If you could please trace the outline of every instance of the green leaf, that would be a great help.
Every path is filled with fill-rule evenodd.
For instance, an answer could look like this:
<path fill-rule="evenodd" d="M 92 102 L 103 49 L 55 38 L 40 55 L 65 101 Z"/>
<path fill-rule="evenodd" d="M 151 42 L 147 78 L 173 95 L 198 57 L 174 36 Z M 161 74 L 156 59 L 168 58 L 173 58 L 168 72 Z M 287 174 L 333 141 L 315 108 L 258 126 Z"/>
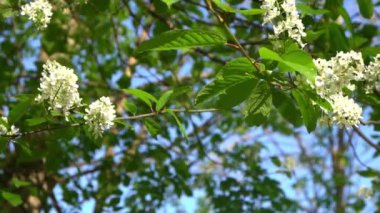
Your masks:
<path fill-rule="evenodd" d="M 335 23 L 332 23 L 327 26 L 328 31 L 329 41 L 329 42 L 331 50 L 335 52 L 336 51 L 347 51 L 350 49 L 349 46 L 348 40 L 346 36 L 344 31 L 341 26 Z"/>
<path fill-rule="evenodd" d="M 280 55 L 273 51 L 265 47 L 263 47 L 259 49 L 259 54 L 262 59 L 272 60 L 282 62 L 283 60 L 280 56 Z"/>
<path fill-rule="evenodd" d="M 199 91 L 196 97 L 195 101 L 196 105 L 201 105 L 207 102 L 216 101 L 219 97 L 218 105 L 228 108 L 236 105 L 241 103 L 249 94 L 252 89 L 251 85 L 255 85 L 256 81 L 252 74 L 254 72 L 254 68 L 247 58 L 239 58 L 231 61 L 226 64 L 221 70 L 215 80 Z M 235 93 L 240 89 L 245 89 L 241 90 L 239 94 Z M 226 101 L 231 102 L 225 105 Z"/>
<path fill-rule="evenodd" d="M 358 174 L 363 177 L 374 178 L 375 178 L 379 176 L 379 172 L 376 171 L 372 169 L 368 169 L 366 170 L 358 171 Z"/>
<path fill-rule="evenodd" d="M 147 118 L 143 120 L 144 125 L 153 138 L 157 138 L 157 134 L 158 136 L 161 131 L 161 127 L 160 124 L 159 124 L 154 120 L 151 118 Z"/>
<path fill-rule="evenodd" d="M 124 105 L 127 111 L 133 114 L 136 114 L 137 112 L 137 106 L 134 104 L 130 102 L 126 101 L 125 101 Z"/>
<path fill-rule="evenodd" d="M 279 158 L 277 157 L 271 157 L 271 159 L 272 163 L 278 167 L 281 167 L 282 164 Z"/>
<path fill-rule="evenodd" d="M 171 5 L 179 1 L 180 0 L 162 0 L 168 7 L 169 9 L 171 6 Z"/>
<path fill-rule="evenodd" d="M 297 102 L 301 112 L 304 123 L 309 133 L 313 131 L 316 127 L 319 113 L 315 106 L 312 103 L 309 97 L 302 91 L 297 89 L 298 90 L 293 90 L 292 94 L 295 99 Z"/>
<path fill-rule="evenodd" d="M 170 99 L 173 93 L 173 90 L 168 90 L 170 91 L 166 91 L 159 99 L 156 106 L 156 110 L 157 112 L 161 111 L 166 104 Z"/>
<path fill-rule="evenodd" d="M 363 17 L 369 19 L 373 16 L 374 10 L 374 6 L 372 2 L 372 0 L 357 0 L 359 7 L 360 12 Z"/>
<path fill-rule="evenodd" d="M 301 14 L 312 15 L 322 15 L 330 12 L 329 10 L 323 9 L 315 9 L 310 7 L 309 5 L 301 3 L 297 3 L 299 4 L 296 4 L 297 9 Z"/>
<path fill-rule="evenodd" d="M 19 96 L 19 101 L 15 106 L 11 108 L 9 115 L 9 123 L 12 124 L 16 122 L 27 112 L 30 107 L 32 100 L 30 97 L 26 96 L 21 96 L 20 98 Z"/>
<path fill-rule="evenodd" d="M 248 125 L 259 125 L 265 122 L 267 118 L 270 113 L 272 104 L 272 96 L 271 92 L 270 87 L 266 82 L 262 81 L 257 84 L 257 85 L 249 98 L 246 102 L 246 106 L 243 110 L 243 115 L 244 113 L 245 120 Z"/>
<path fill-rule="evenodd" d="M 304 75 L 305 77 L 311 81 L 314 81 L 315 78 L 317 73 L 316 68 L 310 55 L 302 50 L 296 50 L 288 52 L 282 56 L 267 48 L 263 47 L 259 49 L 259 51 L 260 57 L 263 59 L 272 60 L 280 62 L 284 64 L 289 68 L 292 69 L 287 71 L 297 71 Z"/>
<path fill-rule="evenodd" d="M 6 200 L 13 206 L 17 206 L 21 204 L 22 204 L 23 200 L 22 202 L 21 196 L 16 194 L 4 191 L 3 190 L 1 194 L 2 196 L 5 200 Z"/>
<path fill-rule="evenodd" d="M 173 89 L 173 94 L 172 92 L 171 98 L 175 98 L 183 95 L 184 94 L 188 93 L 188 92 L 192 91 L 193 87 L 191 86 L 181 86 L 177 87 Z"/>
<path fill-rule="evenodd" d="M 280 90 L 276 89 L 272 89 L 273 103 L 273 104 L 279 112 L 284 118 L 295 126 L 297 127 L 302 125 L 301 113 L 295 104 L 293 99 L 286 93 Z"/>
<path fill-rule="evenodd" d="M 317 71 L 315 66 L 313 62 L 313 60 L 309 54 L 302 50 L 295 50 L 297 51 L 293 51 L 283 54 L 285 55 L 282 55 L 283 60 L 282 64 L 283 63 L 292 69 L 302 74 L 309 80 L 313 82 L 314 81 L 317 74 Z"/>
<path fill-rule="evenodd" d="M 227 43 L 227 40 L 221 35 L 211 32 L 196 30 L 174 30 L 166 32 L 156 36 L 149 40 L 144 42 L 138 47 L 137 52 L 141 52 L 151 50 L 161 51 L 166 50 L 175 50 L 189 48 L 204 46 L 219 45 L 223 45 Z"/>
<path fill-rule="evenodd" d="M 130 94 L 135 96 L 141 100 L 145 103 L 151 108 L 152 108 L 152 104 L 151 101 L 155 102 L 156 104 L 157 100 L 155 97 L 148 93 L 142 90 L 138 89 L 123 89 L 123 91 Z"/>
<path fill-rule="evenodd" d="M 265 13 L 265 10 L 261 9 L 245 9 L 247 10 L 241 9 L 236 9 L 225 3 L 221 0 L 213 0 L 214 3 L 220 8 L 226 12 L 235 13 L 239 13 L 245 15 L 259 15 Z"/>
<path fill-rule="evenodd" d="M 46 122 L 47 120 L 47 118 L 45 117 L 35 117 L 37 118 L 27 119 L 26 122 L 29 127 L 30 127 L 38 125 Z"/>
<path fill-rule="evenodd" d="M 26 181 L 20 180 L 19 179 L 14 177 L 13 179 L 12 177 L 12 184 L 17 188 L 18 188 L 31 185 L 31 183 Z"/>
<path fill-rule="evenodd" d="M 184 137 L 185 137 L 186 141 L 188 141 L 188 137 L 186 131 L 184 127 L 177 116 L 176 115 L 172 110 L 166 110 L 175 120 L 180 130 Z"/>

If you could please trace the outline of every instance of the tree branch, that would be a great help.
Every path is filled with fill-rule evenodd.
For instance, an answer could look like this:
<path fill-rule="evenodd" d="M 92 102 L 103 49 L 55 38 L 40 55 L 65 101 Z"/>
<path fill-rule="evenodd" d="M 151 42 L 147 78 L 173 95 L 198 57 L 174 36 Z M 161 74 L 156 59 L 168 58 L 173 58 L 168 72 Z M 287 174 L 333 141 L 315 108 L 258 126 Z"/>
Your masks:
<path fill-rule="evenodd" d="M 353 128 L 356 133 L 369 145 L 377 150 L 377 152 L 380 152 L 380 147 L 378 146 L 367 137 L 359 128 L 354 126 Z"/>

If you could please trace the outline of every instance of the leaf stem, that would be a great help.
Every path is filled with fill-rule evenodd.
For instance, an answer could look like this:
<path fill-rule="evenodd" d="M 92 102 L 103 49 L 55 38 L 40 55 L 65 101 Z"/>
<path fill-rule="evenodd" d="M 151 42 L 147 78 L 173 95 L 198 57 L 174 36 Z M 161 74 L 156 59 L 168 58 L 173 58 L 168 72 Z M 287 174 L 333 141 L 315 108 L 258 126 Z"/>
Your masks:
<path fill-rule="evenodd" d="M 220 23 L 224 28 L 229 35 L 233 40 L 236 43 L 237 47 L 240 51 L 252 64 L 257 71 L 260 71 L 260 67 L 259 66 L 254 59 L 251 58 L 248 53 L 241 44 L 237 38 L 232 32 L 227 24 L 221 16 L 214 10 L 211 0 L 205 0 L 206 2 L 207 7 L 216 17 Z M 230 44 L 226 44 L 230 46 L 232 45 Z"/>

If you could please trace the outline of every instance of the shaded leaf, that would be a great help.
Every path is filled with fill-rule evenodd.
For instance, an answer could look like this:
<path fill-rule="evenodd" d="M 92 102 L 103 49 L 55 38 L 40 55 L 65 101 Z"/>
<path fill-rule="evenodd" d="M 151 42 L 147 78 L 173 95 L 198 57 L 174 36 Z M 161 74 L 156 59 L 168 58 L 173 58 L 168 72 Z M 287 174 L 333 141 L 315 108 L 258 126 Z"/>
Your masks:
<path fill-rule="evenodd" d="M 270 113 L 272 104 L 272 97 L 270 87 L 267 83 L 262 81 L 257 84 L 249 98 L 246 102 L 246 106 L 243 110 L 243 115 L 244 113 L 245 120 L 248 125 L 259 125 L 265 122 Z"/>
<path fill-rule="evenodd" d="M 218 34 L 211 32 L 196 30 L 174 30 L 166 32 L 156 36 L 149 40 L 144 42 L 138 47 L 137 52 L 141 52 L 151 50 L 155 50 L 159 51 L 166 50 L 176 50 L 180 49 L 197 47 L 201 46 L 222 45 L 226 44 L 227 40 L 222 36 Z"/>
<path fill-rule="evenodd" d="M 295 99 L 297 102 L 301 112 L 304 123 L 308 131 L 308 132 L 312 132 L 316 128 L 318 117 L 318 112 L 316 108 L 312 103 L 309 97 L 302 92 L 303 91 L 296 89 L 298 90 L 293 90 L 292 94 Z"/>
<path fill-rule="evenodd" d="M 151 101 L 155 102 L 156 104 L 157 100 L 155 97 L 148 93 L 142 90 L 138 89 L 123 89 L 123 91 L 130 94 L 135 96 L 141 100 L 145 103 L 150 107 L 152 107 L 152 105 Z"/>
<path fill-rule="evenodd" d="M 170 91 L 167 91 L 161 96 L 157 102 L 156 109 L 157 112 L 161 111 L 166 104 L 170 99 L 173 93 L 173 90 L 168 90 Z"/>
<path fill-rule="evenodd" d="M 23 200 L 22 202 L 21 196 L 16 194 L 4 191 L 3 190 L 1 194 L 2 196 L 5 200 L 6 200 L 13 206 L 17 206 L 21 204 L 22 204 Z"/>

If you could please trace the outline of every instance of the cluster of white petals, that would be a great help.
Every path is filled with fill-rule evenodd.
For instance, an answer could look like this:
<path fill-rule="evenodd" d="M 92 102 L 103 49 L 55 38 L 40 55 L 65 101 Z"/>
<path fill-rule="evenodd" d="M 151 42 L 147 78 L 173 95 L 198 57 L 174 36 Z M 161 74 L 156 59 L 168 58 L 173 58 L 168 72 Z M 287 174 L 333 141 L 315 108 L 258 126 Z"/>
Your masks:
<path fill-rule="evenodd" d="M 7 136 L 17 135 L 19 133 L 19 129 L 17 128 L 13 125 L 9 128 L 8 129 L 9 124 L 8 126 L 8 121 L 7 117 L 1 117 L 0 128 L 0 135 L 9 135 Z"/>
<path fill-rule="evenodd" d="M 262 9 L 266 10 L 263 20 L 264 21 L 263 24 L 269 23 L 278 16 L 280 15 L 280 11 L 277 7 L 276 4 L 276 0 L 266 0 L 262 3 L 261 8 Z"/>
<path fill-rule="evenodd" d="M 283 163 L 286 170 L 291 171 L 292 171 L 296 168 L 296 164 L 297 164 L 295 159 L 293 157 L 289 156 L 288 155 L 285 159 L 284 163 Z"/>
<path fill-rule="evenodd" d="M 296 4 L 295 0 L 284 0 L 279 9 L 276 0 L 264 0 L 262 6 L 261 4 L 261 9 L 267 10 L 264 16 L 264 23 L 272 23 L 274 31 L 275 37 L 279 37 L 282 34 L 286 32 L 289 37 L 298 42 L 301 47 L 305 45 L 302 41 L 302 37 L 306 37 L 306 33 L 304 31 L 305 28 L 299 16 L 296 8 Z M 285 14 L 285 17 L 282 17 L 281 14 Z"/>
<path fill-rule="evenodd" d="M 95 137 L 101 137 L 102 133 L 113 125 L 113 122 L 116 117 L 116 112 L 113 105 L 108 97 L 101 97 L 101 98 L 90 104 L 88 108 L 85 110 L 86 114 L 84 117 L 86 123 L 89 127 L 91 133 L 92 132 L 93 133 Z"/>
<path fill-rule="evenodd" d="M 347 127 L 358 126 L 362 117 L 362 108 L 352 99 L 342 95 L 343 94 L 337 94 L 330 97 L 330 101 L 332 108 L 332 114 L 331 119 L 332 123 L 336 124 L 340 127 Z"/>
<path fill-rule="evenodd" d="M 373 193 L 372 189 L 367 187 L 360 187 L 357 193 L 358 196 L 363 199 L 370 199 L 372 197 Z"/>
<path fill-rule="evenodd" d="M 41 93 L 36 97 L 36 101 L 41 102 L 46 101 L 49 105 L 49 110 L 61 111 L 67 118 L 69 110 L 81 104 L 81 99 L 79 95 L 78 88 L 79 87 L 77 83 L 78 79 L 77 75 L 74 72 L 74 70 L 61 65 L 55 61 L 47 61 L 47 63 L 43 65 L 43 69 L 42 76 L 40 80 L 40 86 L 38 89 Z"/>
<path fill-rule="evenodd" d="M 372 80 L 373 78 L 372 73 L 378 72 L 375 63 L 371 64 L 371 68 L 377 71 L 368 71 L 369 68 L 366 68 L 361 53 L 351 51 L 349 52 L 338 52 L 337 55 L 329 60 L 323 59 L 318 59 L 314 60 L 314 64 L 316 65 L 318 72 L 313 85 L 320 96 L 330 102 L 332 108 L 332 112 L 326 112 L 329 116 L 328 121 L 341 127 L 350 127 L 359 125 L 362 117 L 362 108 L 352 99 L 344 95 L 344 89 L 355 91 L 355 86 L 352 81 L 365 81 L 370 75 Z"/>
<path fill-rule="evenodd" d="M 380 80 L 380 54 L 379 54 L 373 59 L 375 60 L 371 61 L 364 73 L 364 77 L 366 81 L 366 92 L 369 93 L 376 85 Z"/>
<path fill-rule="evenodd" d="M 46 28 L 50 21 L 53 14 L 52 11 L 52 5 L 46 0 L 38 0 L 31 2 L 28 4 L 22 6 L 21 9 L 21 15 L 25 15 L 36 25 L 39 30 Z"/>
<path fill-rule="evenodd" d="M 350 82 L 354 80 L 357 81 L 364 80 L 365 66 L 362 57 L 361 53 L 351 51 L 347 53 L 340 52 L 334 57 L 329 60 L 321 59 L 317 59 L 313 61 L 316 66 L 318 71 L 318 75 L 315 80 L 315 85 L 317 92 L 321 97 L 325 98 L 329 98 L 330 96 L 341 92 L 343 88 L 354 90 L 355 86 Z"/>

